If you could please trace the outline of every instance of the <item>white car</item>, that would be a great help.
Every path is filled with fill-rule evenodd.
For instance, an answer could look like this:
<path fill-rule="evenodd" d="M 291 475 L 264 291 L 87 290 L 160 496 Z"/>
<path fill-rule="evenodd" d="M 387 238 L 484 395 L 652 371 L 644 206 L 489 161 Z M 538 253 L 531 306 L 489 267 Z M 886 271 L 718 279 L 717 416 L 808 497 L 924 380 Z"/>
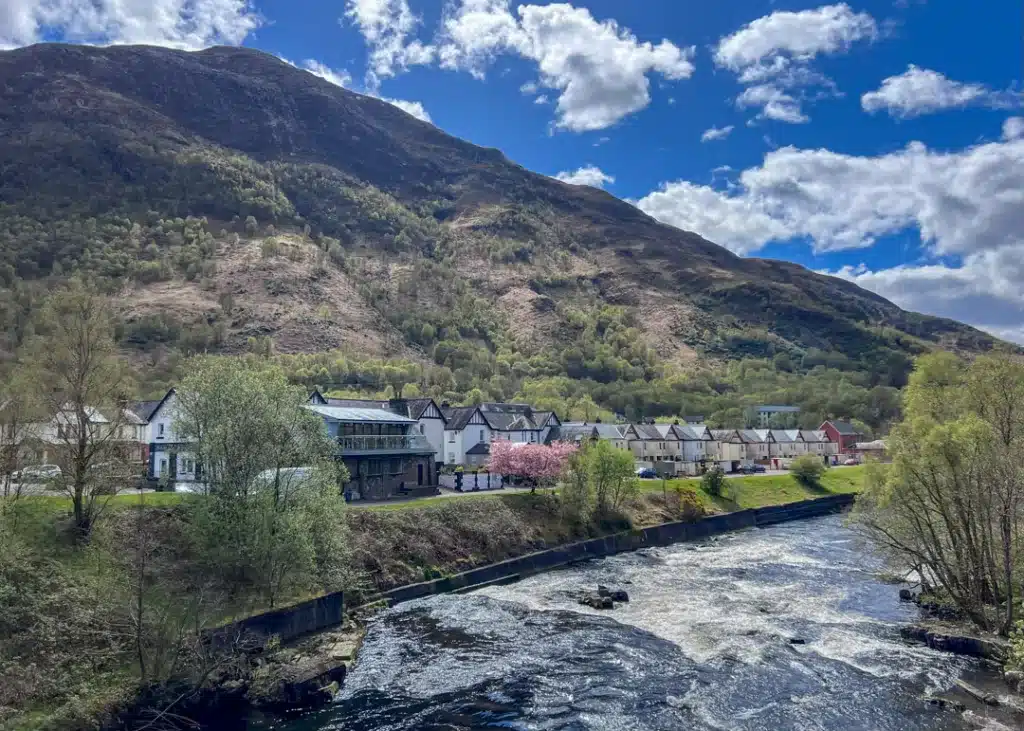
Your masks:
<path fill-rule="evenodd" d="M 60 477 L 62 473 L 60 466 L 47 464 L 27 467 L 14 473 L 13 478 L 20 482 L 43 482 Z"/>

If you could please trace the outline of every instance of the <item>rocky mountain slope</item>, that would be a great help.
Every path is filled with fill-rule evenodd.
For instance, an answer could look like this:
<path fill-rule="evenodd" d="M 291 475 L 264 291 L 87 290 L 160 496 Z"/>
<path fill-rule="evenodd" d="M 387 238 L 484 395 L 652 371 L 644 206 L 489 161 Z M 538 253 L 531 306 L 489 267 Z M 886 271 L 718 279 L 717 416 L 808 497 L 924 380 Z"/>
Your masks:
<path fill-rule="evenodd" d="M 127 347 L 240 350 L 268 336 L 280 352 L 315 352 L 337 347 L 364 354 L 430 360 L 452 367 L 497 353 L 512 353 L 547 372 L 599 380 L 643 378 L 655 370 L 705 359 L 778 355 L 846 358 L 873 367 L 934 346 L 973 351 L 991 348 L 993 338 L 957 322 L 910 313 L 856 286 L 785 262 L 740 258 L 699 236 L 664 225 L 604 191 L 565 184 L 519 167 L 497 151 L 464 143 L 384 102 L 344 90 L 257 50 L 221 47 L 190 53 L 147 47 L 100 48 L 47 44 L 0 53 L 0 281 L 11 290 L 78 271 L 90 273 L 121 297 Z M 8 297 L 5 317 L 17 319 L 20 299 Z"/>

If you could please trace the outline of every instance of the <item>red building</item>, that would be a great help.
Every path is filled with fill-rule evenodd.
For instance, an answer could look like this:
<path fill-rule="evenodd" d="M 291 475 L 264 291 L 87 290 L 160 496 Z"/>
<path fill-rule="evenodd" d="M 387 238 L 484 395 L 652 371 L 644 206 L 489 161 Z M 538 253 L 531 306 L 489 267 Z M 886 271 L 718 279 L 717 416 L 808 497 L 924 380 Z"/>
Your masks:
<path fill-rule="evenodd" d="M 830 420 L 825 422 L 820 426 L 819 430 L 826 432 L 830 440 L 838 445 L 838 450 L 840 454 L 847 454 L 852 450 L 857 442 L 863 439 L 864 435 L 851 423 L 847 421 Z"/>

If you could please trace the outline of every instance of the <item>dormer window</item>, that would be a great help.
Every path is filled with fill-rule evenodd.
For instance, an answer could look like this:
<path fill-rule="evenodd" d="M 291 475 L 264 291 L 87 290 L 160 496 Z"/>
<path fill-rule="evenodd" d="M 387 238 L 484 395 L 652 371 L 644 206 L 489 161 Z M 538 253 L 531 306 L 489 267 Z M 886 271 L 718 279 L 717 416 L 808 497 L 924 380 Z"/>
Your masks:
<path fill-rule="evenodd" d="M 158 429 L 157 438 L 164 438 L 165 434 L 165 423 L 161 422 L 162 423 L 158 423 Z"/>

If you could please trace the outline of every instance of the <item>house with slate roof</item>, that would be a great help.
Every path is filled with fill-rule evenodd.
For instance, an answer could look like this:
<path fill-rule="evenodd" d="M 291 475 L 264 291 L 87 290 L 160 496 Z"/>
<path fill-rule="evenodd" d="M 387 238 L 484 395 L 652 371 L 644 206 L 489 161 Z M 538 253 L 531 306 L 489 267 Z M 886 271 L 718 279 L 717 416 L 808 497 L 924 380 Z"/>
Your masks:
<path fill-rule="evenodd" d="M 720 429 L 711 431 L 712 441 L 709 446 L 713 459 L 724 472 L 733 472 L 739 470 L 744 463 L 748 462 L 747 453 L 747 444 L 738 429 Z"/>
<path fill-rule="evenodd" d="M 440 464 L 445 462 L 445 430 L 447 421 L 440 406 L 431 398 L 417 398 L 382 400 L 358 399 L 342 399 L 326 397 L 316 389 L 310 394 L 309 403 L 316 405 L 362 408 L 374 408 L 387 410 L 416 421 L 417 425 L 416 429 L 435 449 L 435 461 Z"/>
<path fill-rule="evenodd" d="M 834 442 L 838 445 L 838 453 L 843 454 L 850 452 L 853 447 L 857 442 L 862 441 L 865 435 L 858 430 L 851 422 L 840 420 L 827 420 L 818 428 L 826 432 L 830 440 Z"/>
<path fill-rule="evenodd" d="M 418 496 L 438 494 L 437 465 L 434 458 L 435 449 L 420 431 L 416 420 L 385 409 L 356 406 L 323 405 L 313 403 L 305 407 L 322 417 L 330 435 L 338 443 L 336 457 L 343 462 L 348 470 L 350 479 L 344 486 L 345 493 L 352 499 L 369 499 L 378 500 L 404 496 Z"/>
<path fill-rule="evenodd" d="M 445 465 L 466 465 L 479 466 L 485 464 L 489 455 L 489 446 L 492 439 L 492 429 L 478 406 L 450 407 L 442 404 L 442 409 L 446 418 L 445 437 Z"/>

